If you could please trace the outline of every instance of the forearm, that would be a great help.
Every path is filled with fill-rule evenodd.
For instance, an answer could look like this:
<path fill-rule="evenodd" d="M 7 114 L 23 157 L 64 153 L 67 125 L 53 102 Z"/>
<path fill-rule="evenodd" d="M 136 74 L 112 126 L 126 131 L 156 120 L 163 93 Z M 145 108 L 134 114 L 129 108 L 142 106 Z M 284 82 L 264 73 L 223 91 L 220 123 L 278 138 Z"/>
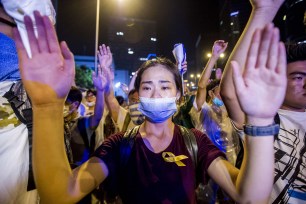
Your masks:
<path fill-rule="evenodd" d="M 207 63 L 201 74 L 200 79 L 199 77 L 198 88 L 196 98 L 197 107 L 200 109 L 206 100 L 206 88 L 209 80 L 211 76 L 212 70 L 215 64 L 218 59 L 218 56 L 212 56 Z"/>
<path fill-rule="evenodd" d="M 245 121 L 244 114 L 239 104 L 235 91 L 232 75 L 233 75 L 230 63 L 232 60 L 237 61 L 241 65 L 241 69 L 244 69 L 246 61 L 249 46 L 251 42 L 252 36 L 255 30 L 259 28 L 263 28 L 266 24 L 272 21 L 278 9 L 278 8 L 267 8 L 263 9 L 253 9 L 250 16 L 249 20 L 246 26 L 237 43 L 230 56 L 225 67 L 220 86 L 221 87 L 220 92 L 223 101 L 228 111 L 229 116 L 235 123 L 236 127 L 241 127 Z"/>
<path fill-rule="evenodd" d="M 97 90 L 96 99 L 96 103 L 95 107 L 94 114 L 92 117 L 91 115 L 90 126 L 93 130 L 94 129 L 98 126 L 103 115 L 104 107 L 104 91 Z"/>
<path fill-rule="evenodd" d="M 47 105 L 40 107 L 33 107 L 33 162 L 35 181 L 41 198 L 43 202 L 50 203 L 62 200 L 69 199 L 69 185 L 72 174 L 68 161 L 64 146 L 63 109 L 63 104 L 53 104 L 51 105 Z"/>
<path fill-rule="evenodd" d="M 201 74 L 200 79 L 199 77 L 198 87 L 204 88 L 206 87 L 211 76 L 212 70 L 214 66 L 218 59 L 218 56 L 212 56 L 207 63 Z"/>
<path fill-rule="evenodd" d="M 236 185 L 239 196 L 240 194 L 241 202 L 244 203 L 250 202 L 253 203 L 267 203 L 269 200 L 271 191 L 273 186 L 274 174 L 274 150 L 273 145 L 274 139 L 273 134 L 269 136 L 246 136 L 246 140 L 243 163 L 237 179 Z M 256 126 L 267 126 L 273 124 L 273 118 L 269 119 L 255 119 L 249 118 L 247 123 Z"/>
<path fill-rule="evenodd" d="M 105 94 L 105 101 L 108 109 L 114 122 L 117 122 L 118 116 L 118 114 L 120 106 L 114 95 L 113 89 L 110 89 L 110 91 L 106 93 Z"/>
<path fill-rule="evenodd" d="M 129 85 L 128 89 L 129 87 L 129 91 L 133 90 L 134 88 L 135 81 L 137 76 L 137 71 L 133 76 L 129 84 Z"/>

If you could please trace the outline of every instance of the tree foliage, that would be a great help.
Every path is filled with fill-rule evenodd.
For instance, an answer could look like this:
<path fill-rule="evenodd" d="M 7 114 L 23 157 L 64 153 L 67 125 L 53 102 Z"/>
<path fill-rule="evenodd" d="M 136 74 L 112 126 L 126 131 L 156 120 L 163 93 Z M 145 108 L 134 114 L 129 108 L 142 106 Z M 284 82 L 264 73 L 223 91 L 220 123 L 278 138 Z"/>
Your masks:
<path fill-rule="evenodd" d="M 89 89 L 95 87 L 93 86 L 92 77 L 92 70 L 88 67 L 84 65 L 80 65 L 82 66 L 76 66 L 75 82 L 78 87 L 82 87 L 83 88 Z"/>

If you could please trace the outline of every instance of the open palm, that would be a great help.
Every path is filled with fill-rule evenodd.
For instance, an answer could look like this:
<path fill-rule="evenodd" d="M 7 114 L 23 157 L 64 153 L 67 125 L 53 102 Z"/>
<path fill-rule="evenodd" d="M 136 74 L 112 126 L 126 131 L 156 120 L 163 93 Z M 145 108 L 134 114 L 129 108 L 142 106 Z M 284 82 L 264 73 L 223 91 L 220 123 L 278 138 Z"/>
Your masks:
<path fill-rule="evenodd" d="M 59 45 L 55 31 L 52 24 L 47 16 L 41 16 L 39 12 L 35 11 L 34 14 L 38 33 L 37 38 L 34 33 L 32 19 L 26 15 L 24 19 L 29 39 L 32 54 L 32 58 L 29 58 L 23 45 L 18 31 L 16 29 L 14 33 L 20 64 L 20 69 L 23 82 L 27 92 L 31 99 L 33 105 L 43 105 L 60 101 L 63 102 L 70 89 L 74 76 L 74 61 L 73 56 L 64 42 Z"/>
<path fill-rule="evenodd" d="M 259 118 L 273 118 L 277 110 L 281 105 L 284 99 L 287 84 L 286 71 L 286 58 L 284 44 L 279 42 L 279 32 L 277 28 L 274 28 L 272 24 L 268 24 L 263 30 L 258 30 L 254 33 L 248 53 L 245 71 L 244 71 L 243 75 L 239 72 L 240 68 L 237 62 L 231 62 L 234 73 L 234 79 L 235 89 L 242 109 L 247 116 Z"/>

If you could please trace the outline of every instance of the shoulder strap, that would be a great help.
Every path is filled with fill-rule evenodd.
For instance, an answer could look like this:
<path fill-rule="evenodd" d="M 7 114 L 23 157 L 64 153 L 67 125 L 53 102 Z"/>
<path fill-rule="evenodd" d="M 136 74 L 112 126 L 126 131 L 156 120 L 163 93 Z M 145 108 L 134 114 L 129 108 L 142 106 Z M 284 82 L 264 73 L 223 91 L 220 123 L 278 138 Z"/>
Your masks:
<path fill-rule="evenodd" d="M 22 123 L 26 125 L 28 131 L 29 151 L 29 163 L 28 182 L 27 189 L 28 191 L 32 190 L 36 188 L 34 180 L 33 172 L 32 167 L 32 116 L 33 116 L 31 107 L 28 107 L 21 110 L 21 108 L 25 103 L 25 101 L 20 100 L 16 93 L 14 92 L 15 85 L 16 85 L 17 90 L 15 90 L 16 91 L 21 91 L 25 94 L 25 91 L 21 82 L 20 80 L 19 82 L 15 83 L 11 86 L 10 90 L 6 92 L 3 96 L 3 97 L 7 99 L 11 106 L 16 116 Z M 31 105 L 30 102 L 29 105 Z"/>
<path fill-rule="evenodd" d="M 128 161 L 131 154 L 132 149 L 134 144 L 135 138 L 135 137 L 137 134 L 140 126 L 137 126 L 125 132 L 124 136 L 123 137 L 122 141 L 120 145 L 120 166 L 123 167 L 127 164 Z"/>
<path fill-rule="evenodd" d="M 184 141 L 185 144 L 193 162 L 195 168 L 196 170 L 197 164 L 197 159 L 198 147 L 194 133 L 189 129 L 185 128 L 187 127 L 181 126 L 179 124 L 180 131 L 183 137 Z"/>

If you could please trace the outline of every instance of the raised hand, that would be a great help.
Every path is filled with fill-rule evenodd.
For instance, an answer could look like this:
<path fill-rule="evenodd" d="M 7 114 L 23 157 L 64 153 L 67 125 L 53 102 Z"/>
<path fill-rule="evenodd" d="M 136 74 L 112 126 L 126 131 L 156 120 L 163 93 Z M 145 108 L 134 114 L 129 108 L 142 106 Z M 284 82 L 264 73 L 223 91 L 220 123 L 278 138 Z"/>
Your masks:
<path fill-rule="evenodd" d="M 112 55 L 111 51 L 109 46 L 104 45 L 106 44 L 101 44 L 103 45 L 99 46 L 98 55 L 99 63 L 103 68 L 103 66 L 107 68 L 111 68 L 112 62 L 113 62 Z"/>
<path fill-rule="evenodd" d="M 34 15 L 38 32 L 37 38 L 34 33 L 33 22 L 29 16 L 25 16 L 24 19 L 32 53 L 32 58 L 29 58 L 21 40 L 20 34 L 16 28 L 14 31 L 14 36 L 18 52 L 19 61 L 22 80 L 26 90 L 30 97 L 33 106 L 46 105 L 46 104 L 63 102 L 71 87 L 71 85 L 75 75 L 74 60 L 73 55 L 64 41 L 59 45 L 54 27 L 47 16 L 41 16 L 39 12 L 35 10 Z"/>
<path fill-rule="evenodd" d="M 98 73 L 92 72 L 92 77 L 93 83 L 97 91 L 103 91 L 108 90 L 108 89 L 110 85 L 110 70 L 104 66 L 98 65 Z"/>
<path fill-rule="evenodd" d="M 244 111 L 248 118 L 269 119 L 273 118 L 284 99 L 287 84 L 286 71 L 286 55 L 284 46 L 282 42 L 279 42 L 279 30 L 269 23 L 263 30 L 257 29 L 254 34 L 248 52 L 245 70 L 242 76 L 240 72 L 240 65 L 234 61 L 230 62 L 233 69 L 233 78 L 238 99 L 242 109 Z"/>
<path fill-rule="evenodd" d="M 215 40 L 212 50 L 212 55 L 218 57 L 226 50 L 228 43 L 223 40 L 217 40 L 216 42 Z"/>

